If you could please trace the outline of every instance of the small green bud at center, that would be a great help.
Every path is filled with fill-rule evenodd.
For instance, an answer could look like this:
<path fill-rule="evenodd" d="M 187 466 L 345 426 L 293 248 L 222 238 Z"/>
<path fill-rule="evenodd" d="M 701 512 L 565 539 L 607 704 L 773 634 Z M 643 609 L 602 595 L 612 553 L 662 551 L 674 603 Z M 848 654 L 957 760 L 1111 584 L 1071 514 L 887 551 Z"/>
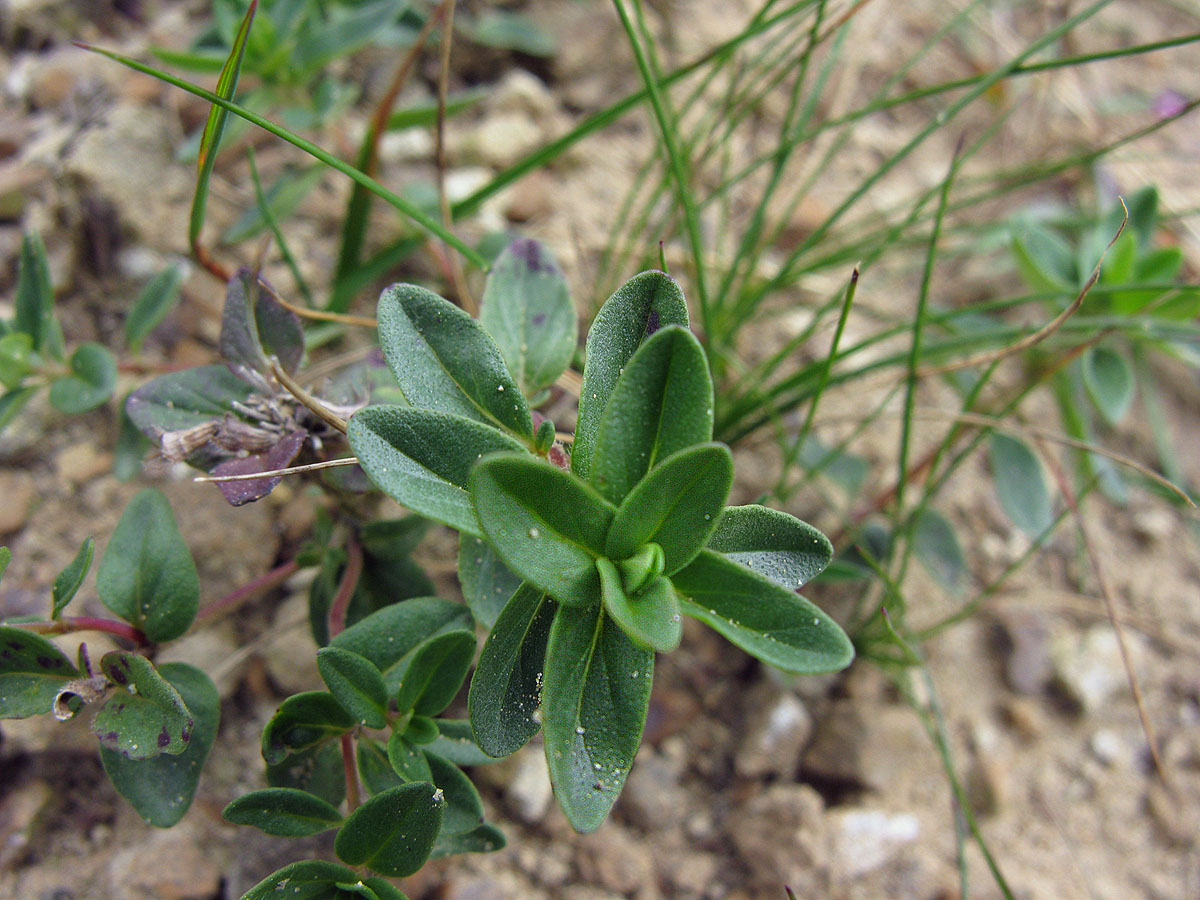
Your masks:
<path fill-rule="evenodd" d="M 631 556 L 616 563 L 622 579 L 622 585 L 627 595 L 632 596 L 639 592 L 654 579 L 662 575 L 665 565 L 665 559 L 661 547 L 655 543 L 648 543 Z"/>

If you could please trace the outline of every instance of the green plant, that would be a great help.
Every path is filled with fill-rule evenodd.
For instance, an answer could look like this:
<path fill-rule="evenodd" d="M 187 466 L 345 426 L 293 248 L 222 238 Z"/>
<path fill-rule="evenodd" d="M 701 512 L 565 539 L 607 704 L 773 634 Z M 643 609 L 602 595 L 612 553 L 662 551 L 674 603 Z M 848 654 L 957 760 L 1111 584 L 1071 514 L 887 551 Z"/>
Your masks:
<path fill-rule="evenodd" d="M 263 730 L 267 787 L 231 801 L 225 818 L 285 837 L 337 829 L 334 849 L 343 862 L 386 876 L 411 874 L 431 855 L 497 849 L 504 836 L 484 819 L 479 795 L 459 767 L 511 754 L 542 728 L 553 785 L 569 820 L 581 831 L 597 828 L 617 800 L 639 744 L 653 679 L 654 655 L 679 645 L 683 616 L 696 617 L 757 658 L 794 673 L 834 671 L 849 663 L 854 650 L 837 623 L 794 591 L 826 565 L 833 551 L 823 534 L 785 513 L 757 505 L 725 507 L 733 472 L 729 448 L 711 441 L 713 393 L 703 348 L 689 330 L 683 294 L 664 272 L 640 274 L 613 295 L 589 330 L 579 418 L 569 454 L 552 424 L 533 411 L 574 355 L 576 316 L 560 271 L 544 247 L 522 238 L 499 256 L 488 279 L 479 321 L 425 288 L 395 284 L 379 300 L 380 343 L 394 382 L 365 362 L 343 378 L 361 389 L 356 400 L 337 404 L 297 388 L 303 341 L 298 322 L 255 274 L 243 270 L 229 284 L 220 344 L 226 363 L 162 375 L 132 394 L 129 417 L 170 455 L 217 475 L 226 498 L 236 506 L 265 496 L 301 451 L 338 455 L 342 429 L 369 480 L 412 510 L 461 532 L 460 574 L 470 607 L 419 594 L 428 583 L 407 558 L 426 522 L 347 519 L 351 535 L 337 543 L 328 519 L 295 564 L 321 567 L 310 597 L 318 667 L 328 689 L 289 696 Z M 132 501 L 100 566 L 99 598 L 122 622 L 60 617 L 91 563 L 90 542 L 57 582 L 50 621 L 5 625 L 0 713 L 10 718 L 54 711 L 63 718 L 104 701 L 92 722 L 113 784 L 151 824 L 171 825 L 186 809 L 216 729 L 215 691 L 202 671 L 176 665 L 157 668 L 139 651 L 183 635 L 198 613 L 196 572 L 162 495 L 148 490 Z M 40 634 L 99 628 L 135 641 L 135 650 L 105 654 L 98 672 L 72 664 Z M 278 871 L 246 897 L 283 880 L 325 886 L 347 882 L 350 870 L 310 860 Z M 469 721 L 442 718 L 467 677 L 476 649 L 472 616 L 492 626 L 469 689 Z M 366 882 L 379 898 L 395 896 L 383 882 Z M 356 486 L 341 479 L 329 488 L 343 494 Z"/>

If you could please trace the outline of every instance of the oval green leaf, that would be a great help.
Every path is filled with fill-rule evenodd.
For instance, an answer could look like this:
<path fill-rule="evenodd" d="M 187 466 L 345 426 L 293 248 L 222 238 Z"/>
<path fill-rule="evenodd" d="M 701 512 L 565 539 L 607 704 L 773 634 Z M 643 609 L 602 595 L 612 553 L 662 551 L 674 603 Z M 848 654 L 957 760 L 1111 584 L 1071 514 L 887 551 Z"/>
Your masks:
<path fill-rule="evenodd" d="M 408 900 L 401 892 L 380 878 L 363 879 L 354 870 L 332 863 L 316 860 L 307 860 L 290 864 L 275 872 L 245 893 L 240 900 L 280 900 L 285 897 L 289 900 Z"/>
<path fill-rule="evenodd" d="M 365 657 L 381 671 L 390 696 L 399 691 L 399 683 L 409 665 L 408 655 L 425 639 L 450 631 L 471 630 L 473 625 L 469 611 L 461 604 L 434 597 L 422 597 L 406 600 L 386 607 L 364 618 L 333 638 L 330 646 L 351 651 Z"/>
<path fill-rule="evenodd" d="M 688 313 L 683 294 L 677 283 L 664 272 L 647 271 L 629 280 L 603 304 L 589 330 L 575 439 L 572 448 L 572 470 L 585 479 L 589 478 L 593 452 L 602 418 L 620 373 L 645 339 L 667 325 L 688 326 Z"/>
<path fill-rule="evenodd" d="M 480 323 L 494 339 L 521 390 L 528 396 L 552 384 L 570 362 L 575 348 L 577 323 L 575 309 L 570 299 L 565 278 L 550 252 L 534 239 L 520 238 L 510 244 L 494 262 L 486 283 L 480 311 Z"/>
<path fill-rule="evenodd" d="M 490 426 L 458 415 L 426 409 L 382 405 L 368 407 L 354 414 L 349 421 L 348 435 L 352 449 L 367 475 L 382 491 L 413 511 L 446 524 L 459 531 L 478 536 L 479 530 L 467 493 L 470 469 L 481 456 L 497 451 L 525 451 L 521 444 Z"/>
<path fill-rule="evenodd" d="M 622 578 L 610 560 L 602 558 L 596 561 L 601 580 L 604 609 L 634 643 L 645 648 L 661 652 L 669 652 L 679 645 L 682 632 L 679 601 L 668 578 L 659 576 L 634 595 L 627 594 L 622 584 Z"/>
<path fill-rule="evenodd" d="M 650 337 L 631 358 L 615 383 L 597 432 L 588 480 L 605 498 L 619 504 L 648 471 L 674 452 L 711 440 L 713 424 L 713 387 L 704 350 L 691 332 L 681 326 L 667 326 Z"/>
<path fill-rule="evenodd" d="M 507 566 L 515 573 L 567 604 L 587 603 L 599 598 L 599 583 L 594 560 L 603 553 L 606 537 L 615 509 L 573 474 L 529 455 L 511 453 L 488 456 L 472 470 L 470 492 L 480 526 Z"/>
<path fill-rule="evenodd" d="M 351 865 L 364 865 L 383 876 L 402 877 L 416 872 L 428 857 L 441 826 L 445 805 L 442 791 L 427 782 L 415 782 L 402 785 L 371 797 L 349 816 L 335 839 L 334 849 L 340 859 Z"/>
<path fill-rule="evenodd" d="M 358 723 L 330 693 L 315 691 L 295 694 L 284 701 L 264 728 L 262 736 L 262 755 L 268 764 L 276 764 L 292 753 L 309 749 L 347 732 Z"/>
<path fill-rule="evenodd" d="M 448 706 L 461 688 L 475 654 L 476 643 L 473 631 L 460 630 L 443 633 L 422 642 L 413 653 L 395 694 L 398 709 L 402 713 L 412 710 L 416 715 L 427 716 L 436 715 Z"/>
<path fill-rule="evenodd" d="M 81 345 L 73 352 L 69 360 L 70 374 L 56 380 L 51 384 L 49 398 L 52 405 L 61 412 L 68 415 L 80 414 L 96 408 L 112 397 L 116 386 L 117 364 L 115 356 L 104 346 L 90 342 Z"/>
<path fill-rule="evenodd" d="M 456 765 L 427 750 L 425 756 L 435 785 L 442 790 L 446 805 L 442 828 L 442 833 L 461 834 L 473 831 L 484 823 L 484 810 L 479 793 L 469 778 Z"/>
<path fill-rule="evenodd" d="M 266 765 L 266 783 L 272 787 L 294 788 L 319 797 L 334 806 L 338 806 L 346 796 L 346 781 L 344 763 L 339 742 L 331 740 L 288 755 L 281 762 Z"/>
<path fill-rule="evenodd" d="M 387 757 L 393 771 L 404 782 L 429 782 L 433 779 L 424 752 L 398 731 L 394 731 L 387 742 Z"/>
<path fill-rule="evenodd" d="M 499 616 L 485 643 L 469 687 L 468 704 L 471 729 L 478 748 L 490 757 L 505 757 L 522 747 L 541 727 L 536 715 L 541 701 L 541 689 L 547 642 L 557 604 L 545 593 L 526 582 L 516 591 Z M 446 754 L 450 758 L 461 763 L 465 760 Z M 436 742 L 430 748 L 442 751 Z M 446 735 L 445 725 L 439 724 Z"/>
<path fill-rule="evenodd" d="M 926 508 L 921 513 L 914 526 L 912 535 L 913 551 L 932 576 L 944 587 L 952 591 L 958 591 L 963 585 L 967 575 L 967 566 L 961 547 L 953 528 L 946 518 L 931 508 Z"/>
<path fill-rule="evenodd" d="M 995 489 L 1001 505 L 1011 520 L 1022 532 L 1031 537 L 1038 537 L 1050 526 L 1054 518 L 1051 499 L 1040 462 L 1027 444 L 1017 438 L 1005 434 L 993 433 L 989 439 L 989 456 Z"/>
<path fill-rule="evenodd" d="M 798 589 L 825 569 L 833 557 L 833 548 L 828 538 L 814 527 L 784 512 L 759 505 L 727 507 L 721 515 L 714 533 L 706 546 L 792 590 Z"/>
<path fill-rule="evenodd" d="M 636 647 L 600 606 L 584 608 L 560 606 L 555 616 L 546 655 L 543 695 L 545 750 L 553 789 L 569 821 L 580 833 L 594 831 L 604 821 L 621 791 L 640 742 L 649 702 L 654 662 L 654 652 Z"/>
<path fill-rule="evenodd" d="M 178 529 L 171 507 L 163 493 L 148 487 L 135 495 L 123 512 L 98 568 L 97 592 L 104 605 L 117 615 L 144 631 L 151 641 L 167 641 L 178 637 L 187 631 L 195 617 L 199 601 L 199 580 L 192 556 Z"/>
<path fill-rule="evenodd" d="M 337 809 L 325 801 L 305 791 L 288 788 L 270 788 L 251 792 L 235 799 L 223 810 L 222 817 L 234 824 L 254 827 L 268 834 L 287 837 L 302 837 L 320 833 L 335 827 L 341 823 L 342 817 Z"/>
<path fill-rule="evenodd" d="M 704 622 L 739 647 L 759 659 L 784 670 L 806 674 L 837 671 L 848 665 L 854 656 L 853 646 L 843 630 L 825 613 L 805 598 L 769 579 L 711 550 L 703 550 L 690 565 L 673 576 L 672 581 L 677 591 L 685 598 L 681 605 L 685 613 Z"/>
<path fill-rule="evenodd" d="M 1106 421 L 1111 425 L 1117 425 L 1127 413 L 1134 399 L 1134 378 L 1131 366 L 1122 355 L 1106 347 L 1091 347 L 1085 352 L 1082 360 L 1083 380 L 1089 396 Z"/>
<path fill-rule="evenodd" d="M 505 566 L 492 546 L 483 539 L 461 533 L 458 558 L 458 575 L 463 594 L 475 620 L 490 630 L 508 600 L 522 583 L 522 579 Z"/>
<path fill-rule="evenodd" d="M 508 429 L 523 437 L 533 437 L 532 422 L 527 402 L 510 373 L 499 348 L 479 323 L 458 307 L 429 290 L 410 284 L 395 284 L 383 291 L 378 306 L 379 338 L 384 354 L 406 397 L 414 406 L 447 412 Z"/>
<path fill-rule="evenodd" d="M 621 503 L 608 532 L 605 555 L 612 559 L 625 559 L 650 541 L 662 547 L 665 561 L 664 573 L 670 575 L 690 562 L 710 538 L 718 524 L 733 478 L 733 462 L 729 449 L 724 445 L 711 443 L 683 449 L 663 460 L 635 485 Z"/>
<path fill-rule="evenodd" d="M 435 720 L 439 735 L 425 747 L 428 753 L 437 755 L 459 766 L 476 766 L 495 762 L 496 758 L 483 752 L 476 743 L 470 720 L 454 719 L 439 719 Z"/>
<path fill-rule="evenodd" d="M 163 754 L 146 760 L 135 760 L 101 746 L 100 755 L 105 771 L 116 789 L 148 824 L 164 829 L 176 824 L 188 810 L 195 794 L 204 764 L 215 740 L 219 725 L 220 699 L 216 688 L 204 672 L 185 663 L 164 663 L 158 672 L 180 693 L 194 722 L 187 749 L 176 755 Z"/>
<path fill-rule="evenodd" d="M 351 651 L 326 646 L 317 652 L 317 663 L 318 669 L 330 692 L 347 712 L 362 724 L 372 728 L 384 728 L 387 722 L 387 692 L 380 670 L 369 660 Z"/>

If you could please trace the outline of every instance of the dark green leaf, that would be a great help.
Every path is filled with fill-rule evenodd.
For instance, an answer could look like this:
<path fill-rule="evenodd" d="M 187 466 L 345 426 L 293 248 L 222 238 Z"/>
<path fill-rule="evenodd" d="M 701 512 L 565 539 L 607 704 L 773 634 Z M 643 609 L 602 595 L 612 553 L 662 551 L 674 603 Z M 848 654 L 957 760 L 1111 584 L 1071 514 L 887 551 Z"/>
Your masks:
<path fill-rule="evenodd" d="M 304 353 L 304 336 L 299 317 L 281 305 L 261 284 L 257 272 L 242 267 L 229 281 L 223 310 L 219 346 L 221 354 L 237 373 L 250 379 L 255 372 L 270 372 L 269 359 L 275 356 L 283 369 L 292 374 L 298 369 Z"/>
<path fill-rule="evenodd" d="M 438 738 L 426 745 L 426 750 L 460 766 L 476 766 L 495 762 L 496 758 L 483 752 L 475 742 L 470 720 L 448 719 L 437 719 L 435 722 L 439 732 Z"/>
<path fill-rule="evenodd" d="M 1134 397 L 1134 379 L 1131 367 L 1122 355 L 1108 348 L 1100 346 L 1089 348 L 1084 354 L 1082 362 L 1083 380 L 1089 396 L 1106 421 L 1112 425 L 1118 424 L 1128 412 Z"/>
<path fill-rule="evenodd" d="M 664 273 L 651 270 L 634 277 L 615 292 L 600 309 L 590 329 L 586 346 L 586 358 L 575 438 L 572 449 L 572 470 L 583 478 L 589 479 L 593 452 L 602 417 L 621 372 L 642 342 L 663 327 L 671 324 L 688 325 L 687 305 L 678 284 Z"/>
<path fill-rule="evenodd" d="M 414 873 L 427 859 L 441 825 L 445 806 L 442 792 L 429 783 L 415 782 L 402 785 L 371 797 L 349 816 L 336 837 L 334 847 L 339 858 L 351 865 L 365 865 L 379 874 L 392 877 L 401 877 Z"/>
<path fill-rule="evenodd" d="M 111 651 L 103 656 L 100 663 L 101 670 L 117 688 L 93 719 L 90 730 L 99 738 L 101 746 L 118 752 L 134 760 L 144 760 L 164 753 L 174 755 L 182 753 L 190 743 L 196 722 L 177 689 L 158 672 L 148 658 L 126 651 Z"/>
<path fill-rule="evenodd" d="M 495 340 L 520 389 L 528 396 L 552 384 L 568 365 L 575 349 L 577 321 L 564 276 L 549 251 L 536 241 L 522 237 L 509 245 L 493 264 L 485 286 L 479 320 L 481 324 Z"/>
<path fill-rule="evenodd" d="M 246 403 L 252 391 L 251 385 L 236 376 L 225 365 L 210 365 L 175 372 L 155 378 L 132 393 L 126 404 L 126 411 L 136 426 L 151 439 L 157 439 L 162 432 L 189 428 L 221 419 L 232 412 L 235 403 Z"/>
<path fill-rule="evenodd" d="M 488 456 L 475 466 L 470 479 L 470 495 L 482 530 L 511 571 L 550 593 L 562 603 L 583 604 L 599 598 L 599 582 L 594 559 L 603 554 L 606 536 L 615 511 L 612 505 L 572 474 L 528 454 L 508 453 Z"/>
<path fill-rule="evenodd" d="M 356 755 L 359 773 L 369 793 L 374 794 L 396 787 L 404 783 L 403 779 L 397 774 L 390 761 L 386 747 L 378 741 L 361 736 L 356 742 Z"/>
<path fill-rule="evenodd" d="M 522 445 L 494 428 L 461 416 L 425 409 L 391 406 L 371 406 L 357 412 L 349 420 L 348 435 L 352 449 L 369 478 L 383 491 L 409 509 L 469 534 L 478 535 L 478 526 L 466 490 L 472 465 L 483 455 L 500 450 L 523 450 Z"/>
<path fill-rule="evenodd" d="M 380 671 L 370 660 L 350 651 L 327 646 L 317 652 L 318 669 L 330 692 L 347 712 L 362 724 L 374 728 L 383 728 L 387 722 L 387 691 Z"/>
<path fill-rule="evenodd" d="M 407 656 L 422 642 L 430 637 L 450 631 L 473 629 L 473 624 L 469 612 L 464 606 L 434 597 L 426 597 L 407 600 L 384 608 L 349 627 L 331 641 L 331 646 L 351 651 L 367 658 L 381 671 L 390 695 L 394 695 L 408 666 Z"/>
<path fill-rule="evenodd" d="M 74 559 L 56 578 L 52 590 L 52 606 L 51 619 L 57 619 L 81 586 L 92 564 L 95 544 L 94 538 L 88 537 L 83 543 Z"/>
<path fill-rule="evenodd" d="M 345 797 L 346 787 L 345 769 L 339 742 L 330 740 L 304 750 L 290 754 L 280 762 L 266 766 L 266 781 L 269 786 L 299 789 L 319 797 L 334 806 L 339 805 Z"/>
<path fill-rule="evenodd" d="M 460 834 L 451 834 L 444 830 L 440 832 L 429 859 L 434 859 L 450 855 L 472 852 L 491 852 L 503 849 L 506 845 L 506 840 L 502 831 L 494 825 L 484 823 L 471 831 Z"/>
<path fill-rule="evenodd" d="M 446 804 L 441 831 L 451 834 L 461 834 L 470 832 L 482 825 L 484 820 L 484 812 L 480 795 L 469 778 L 455 765 L 431 752 L 425 752 L 434 785 L 442 790 Z"/>
<path fill-rule="evenodd" d="M 536 716 L 541 700 L 541 687 L 547 643 L 557 604 L 545 593 L 528 584 L 523 584 L 505 606 L 483 647 L 469 690 L 468 704 L 471 727 L 478 747 L 491 757 L 505 757 L 522 746 L 541 728 Z"/>
<path fill-rule="evenodd" d="M 464 597 L 476 621 L 490 630 L 507 601 L 521 584 L 522 579 L 507 568 L 499 558 L 492 546 L 482 539 L 468 534 L 460 534 L 458 561 L 458 575 Z"/>
<path fill-rule="evenodd" d="M 833 549 L 827 537 L 812 526 L 786 513 L 758 505 L 727 507 L 719 519 L 716 530 L 708 542 L 708 548 L 722 553 L 732 560 L 793 590 L 797 589 L 824 570 L 832 558 Z"/>
<path fill-rule="evenodd" d="M 997 497 L 1011 520 L 1022 532 L 1031 537 L 1038 537 L 1053 521 L 1052 504 L 1042 468 L 1035 454 L 1023 441 L 1005 434 L 993 433 L 989 440 L 989 456 Z"/>
<path fill-rule="evenodd" d="M 397 707 L 402 713 L 411 709 L 418 715 L 431 716 L 441 712 L 452 701 L 464 682 L 476 649 L 474 632 L 463 630 L 443 633 L 422 642 L 414 651 L 395 695 Z"/>
<path fill-rule="evenodd" d="M 950 590 L 961 589 L 967 574 L 966 562 L 962 550 L 952 526 L 941 514 L 930 508 L 926 508 L 921 513 L 914 526 L 912 535 L 913 549 L 917 557 L 936 580 L 944 587 Z"/>
<path fill-rule="evenodd" d="M 438 739 L 440 733 L 435 719 L 425 715 L 414 715 L 409 721 L 408 725 L 404 732 L 406 738 L 415 744 L 428 744 Z"/>
<path fill-rule="evenodd" d="M 806 599 L 771 580 L 710 550 L 703 550 L 693 563 L 673 576 L 672 582 L 680 595 L 691 599 L 682 601 L 683 611 L 709 625 L 737 646 L 761 660 L 784 670 L 807 674 L 841 670 L 853 659 L 853 647 L 842 629 L 826 614 Z"/>
<path fill-rule="evenodd" d="M 98 568 L 97 593 L 106 607 L 144 632 L 153 641 L 173 640 L 186 632 L 197 614 L 199 596 L 199 580 L 191 553 L 179 532 L 170 506 L 165 496 L 158 489 L 148 488 L 136 494 L 123 512 Z"/>
<path fill-rule="evenodd" d="M 604 609 L 634 643 L 644 648 L 668 653 L 679 645 L 682 631 L 679 601 L 668 579 L 660 575 L 636 593 L 627 593 L 617 569 L 609 559 L 601 558 L 597 562 L 601 580 Z"/>
<path fill-rule="evenodd" d="M 620 504 L 607 536 L 605 555 L 616 561 L 630 556 L 646 543 L 653 542 L 661 546 L 665 559 L 665 574 L 670 575 L 690 562 L 709 539 L 718 524 L 733 479 L 733 460 L 728 448 L 720 444 L 704 444 L 679 451 L 664 459 L 633 487 Z"/>
<path fill-rule="evenodd" d="M 252 826 L 268 834 L 287 837 L 302 837 L 320 833 L 338 826 L 343 819 L 336 807 L 305 791 L 288 788 L 269 788 L 251 792 L 235 799 L 225 807 L 221 815 L 232 824 Z"/>
<path fill-rule="evenodd" d="M 713 388 L 705 354 L 697 339 L 686 328 L 668 325 L 646 340 L 625 366 L 613 388 L 597 432 L 588 480 L 610 501 L 619 504 L 650 469 L 675 452 L 711 440 L 713 423 Z"/>
<path fill-rule="evenodd" d="M 80 672 L 54 644 L 42 636 L 24 629 L 0 626 L 0 719 L 27 717 L 51 712 L 55 698 L 67 682 L 80 677 Z M 11 555 L 7 548 L 0 548 L 0 562 L 7 566 L 7 560 Z"/>
<path fill-rule="evenodd" d="M 392 732 L 387 745 L 387 756 L 392 769 L 405 782 L 428 782 L 433 781 L 430 768 L 423 751 L 398 732 Z"/>
<path fill-rule="evenodd" d="M 52 405 L 61 412 L 70 415 L 83 413 L 102 405 L 112 396 L 116 386 L 117 368 L 116 359 L 108 349 L 97 343 L 83 343 L 73 352 L 68 363 L 72 374 L 59 378 L 51 384 L 49 396 Z"/>
<path fill-rule="evenodd" d="M 27 232 L 23 237 L 19 259 L 15 303 L 14 331 L 27 333 L 32 340 L 32 348 L 60 360 L 65 354 L 61 329 L 54 316 L 53 307 L 54 298 L 45 246 L 37 233 Z"/>
<path fill-rule="evenodd" d="M 377 878 L 361 879 L 359 873 L 340 865 L 319 860 L 308 860 L 290 864 L 272 874 L 243 895 L 241 900 L 280 900 L 285 897 L 289 900 L 408 900 L 397 889 Z M 372 892 L 366 895 L 358 888 L 359 884 Z M 356 886 L 354 890 L 344 886 Z"/>
<path fill-rule="evenodd" d="M 533 437 L 532 422 L 526 400 L 510 374 L 499 348 L 479 323 L 453 304 L 428 290 L 413 285 L 396 284 L 383 291 L 378 305 L 379 337 L 386 358 L 406 397 L 414 406 L 451 413 L 503 428 L 524 437 Z"/>
<path fill-rule="evenodd" d="M 175 306 L 179 297 L 179 290 L 184 274 L 183 266 L 176 264 L 165 269 L 153 277 L 142 290 L 128 312 L 125 323 L 125 339 L 131 353 L 139 353 L 144 340 Z"/>
<path fill-rule="evenodd" d="M 117 790 L 146 822 L 157 827 L 170 827 L 180 820 L 192 802 L 204 764 L 214 742 L 219 726 L 220 700 L 217 690 L 207 675 L 200 670 L 184 663 L 164 663 L 158 672 L 179 692 L 193 720 L 191 738 L 186 749 L 177 755 L 164 754 L 145 760 L 131 759 L 120 753 L 101 747 L 100 754 L 106 773 Z"/>
<path fill-rule="evenodd" d="M 262 754 L 267 764 L 277 764 L 290 754 L 305 750 L 346 733 L 356 725 L 355 720 L 330 693 L 313 691 L 292 695 L 283 702 L 264 728 L 262 738 Z"/>
<path fill-rule="evenodd" d="M 427 519 L 414 515 L 408 515 L 396 519 L 378 520 L 367 523 L 360 530 L 359 535 L 364 551 L 380 559 L 397 559 L 409 556 L 416 548 L 427 533 L 432 523 Z"/>
<path fill-rule="evenodd" d="M 553 789 L 570 823 L 580 832 L 595 831 L 607 816 L 620 793 L 640 743 L 650 697 L 654 660 L 654 652 L 637 648 L 599 606 L 585 608 L 560 606 L 555 616 L 546 653 L 543 698 L 545 748 Z"/>

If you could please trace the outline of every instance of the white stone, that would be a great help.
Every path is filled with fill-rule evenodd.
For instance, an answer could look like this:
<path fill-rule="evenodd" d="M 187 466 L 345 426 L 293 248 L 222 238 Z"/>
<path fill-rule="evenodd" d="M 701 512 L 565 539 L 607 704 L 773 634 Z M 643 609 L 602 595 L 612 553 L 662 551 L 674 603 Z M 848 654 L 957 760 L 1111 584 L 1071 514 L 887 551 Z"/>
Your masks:
<path fill-rule="evenodd" d="M 848 809 L 831 812 L 831 836 L 835 871 L 845 879 L 858 878 L 887 864 L 903 846 L 916 841 L 920 834 L 920 825 L 916 816 L 906 813 L 892 813 L 876 809 Z"/>

